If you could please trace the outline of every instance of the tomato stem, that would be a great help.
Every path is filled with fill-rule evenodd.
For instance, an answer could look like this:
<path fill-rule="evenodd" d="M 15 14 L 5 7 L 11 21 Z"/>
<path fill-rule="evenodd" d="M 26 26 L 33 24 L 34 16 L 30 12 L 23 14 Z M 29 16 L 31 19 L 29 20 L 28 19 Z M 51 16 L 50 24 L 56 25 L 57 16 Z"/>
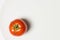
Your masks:
<path fill-rule="evenodd" d="M 14 28 L 15 31 L 19 30 L 19 28 L 18 24 L 16 24 L 15 23 Z"/>

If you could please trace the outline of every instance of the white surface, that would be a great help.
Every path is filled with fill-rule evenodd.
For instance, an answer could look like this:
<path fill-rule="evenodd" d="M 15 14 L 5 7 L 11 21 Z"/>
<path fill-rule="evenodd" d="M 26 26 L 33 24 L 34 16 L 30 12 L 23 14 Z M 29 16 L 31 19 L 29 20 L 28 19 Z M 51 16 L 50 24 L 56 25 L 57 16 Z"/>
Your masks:
<path fill-rule="evenodd" d="M 5 0 L 0 0 L 0 9 L 3 5 Z"/>
<path fill-rule="evenodd" d="M 0 21 L 1 25 L 0 26 L 2 33 L 2 34 L 4 37 L 3 38 L 7 39 L 5 40 L 10 40 L 8 39 L 13 40 L 60 40 L 60 0 L 6 0 L 6 3 L 4 7 L 4 12 L 3 10 L 0 14 L 1 14 L 0 20 L 2 21 Z M 11 21 L 16 18 L 24 18 L 29 19 L 29 22 L 30 20 L 32 24 L 31 27 L 30 31 L 23 35 L 24 36 L 16 37 L 12 36 L 9 32 L 9 29 L 8 29 L 10 21 Z M 1 34 L 0 33 L 0 35 L 1 35 Z"/>
<path fill-rule="evenodd" d="M 2 34 L 1 29 L 0 31 L 0 38 L 1 40 L 5 40 Z"/>

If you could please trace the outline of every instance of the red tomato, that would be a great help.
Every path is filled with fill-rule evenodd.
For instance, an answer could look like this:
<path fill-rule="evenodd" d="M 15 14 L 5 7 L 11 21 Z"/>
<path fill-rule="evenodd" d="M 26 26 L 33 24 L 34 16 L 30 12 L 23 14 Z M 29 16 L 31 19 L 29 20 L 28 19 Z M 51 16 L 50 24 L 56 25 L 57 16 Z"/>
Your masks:
<path fill-rule="evenodd" d="M 27 26 L 24 21 L 19 19 L 16 19 L 12 21 L 9 26 L 9 30 L 11 34 L 15 36 L 19 36 L 23 34 L 27 31 Z"/>

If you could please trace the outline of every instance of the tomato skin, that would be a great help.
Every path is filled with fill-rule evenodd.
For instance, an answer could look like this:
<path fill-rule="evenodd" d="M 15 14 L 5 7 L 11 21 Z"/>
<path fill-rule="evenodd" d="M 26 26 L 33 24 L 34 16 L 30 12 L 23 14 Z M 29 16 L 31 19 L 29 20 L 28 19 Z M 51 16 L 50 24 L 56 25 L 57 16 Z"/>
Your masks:
<path fill-rule="evenodd" d="M 15 36 L 19 36 L 23 34 L 27 31 L 27 26 L 24 21 L 19 19 L 16 19 L 12 21 L 9 26 L 9 30 L 11 34 Z M 13 29 L 14 30 L 13 27 L 14 29 L 14 25 L 16 24 L 20 25 L 20 29 L 19 27 L 20 30 L 18 31 L 16 30 L 14 31 L 11 30 Z M 15 31 L 16 31 L 17 31 L 16 33 Z"/>

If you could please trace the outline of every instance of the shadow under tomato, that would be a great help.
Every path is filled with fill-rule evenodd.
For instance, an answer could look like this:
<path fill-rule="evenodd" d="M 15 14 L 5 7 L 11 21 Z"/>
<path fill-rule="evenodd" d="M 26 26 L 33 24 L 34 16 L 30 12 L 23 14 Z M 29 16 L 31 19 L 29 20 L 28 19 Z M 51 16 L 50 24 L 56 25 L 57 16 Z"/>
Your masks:
<path fill-rule="evenodd" d="M 22 18 L 22 19 L 27 25 L 27 32 L 30 30 L 31 26 L 31 24 L 29 20 L 27 19 Z"/>

